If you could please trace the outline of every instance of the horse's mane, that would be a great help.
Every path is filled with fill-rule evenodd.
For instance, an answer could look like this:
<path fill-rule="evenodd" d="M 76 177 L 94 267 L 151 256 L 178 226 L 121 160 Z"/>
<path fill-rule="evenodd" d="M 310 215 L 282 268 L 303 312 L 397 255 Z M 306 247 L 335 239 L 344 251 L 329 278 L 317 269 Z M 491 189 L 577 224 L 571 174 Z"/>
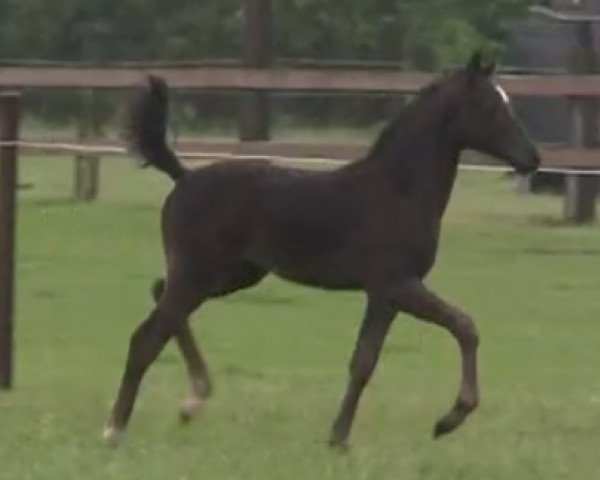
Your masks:
<path fill-rule="evenodd" d="M 373 144 L 368 153 L 367 158 L 376 157 L 380 156 L 386 152 L 395 145 L 395 141 L 398 134 L 397 131 L 404 123 L 413 121 L 417 110 L 422 106 L 423 102 L 430 98 L 439 91 L 443 78 L 421 88 L 417 93 L 416 97 L 407 103 L 400 111 L 386 126 Z"/>

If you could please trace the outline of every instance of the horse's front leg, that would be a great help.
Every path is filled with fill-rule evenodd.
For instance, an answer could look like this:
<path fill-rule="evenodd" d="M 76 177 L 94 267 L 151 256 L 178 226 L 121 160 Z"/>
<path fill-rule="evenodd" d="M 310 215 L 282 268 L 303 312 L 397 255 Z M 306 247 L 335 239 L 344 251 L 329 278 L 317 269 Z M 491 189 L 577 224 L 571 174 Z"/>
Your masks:
<path fill-rule="evenodd" d="M 361 326 L 353 355 L 350 362 L 350 374 L 346 392 L 337 417 L 333 425 L 330 438 L 330 445 L 345 447 L 352 425 L 361 394 L 369 380 L 376 366 L 383 344 L 391 323 L 397 311 L 390 302 L 374 296 L 369 296 L 365 316 Z"/>
<path fill-rule="evenodd" d="M 447 303 L 432 292 L 421 282 L 414 280 L 395 287 L 388 295 L 398 309 L 424 321 L 436 324 L 448 330 L 456 339 L 460 348 L 462 364 L 462 372 L 460 386 L 456 401 L 450 411 L 438 420 L 435 426 L 434 435 L 436 437 L 449 433 L 458 427 L 477 406 L 479 401 L 479 392 L 477 372 L 477 350 L 479 338 L 476 328 L 469 316 L 457 308 Z"/>

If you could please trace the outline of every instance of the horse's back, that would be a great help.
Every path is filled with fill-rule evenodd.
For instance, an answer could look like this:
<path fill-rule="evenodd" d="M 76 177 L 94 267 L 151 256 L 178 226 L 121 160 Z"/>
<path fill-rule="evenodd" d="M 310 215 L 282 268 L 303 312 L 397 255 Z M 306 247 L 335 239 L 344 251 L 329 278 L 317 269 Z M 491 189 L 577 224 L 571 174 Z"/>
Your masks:
<path fill-rule="evenodd" d="M 193 171 L 179 181 L 166 202 L 163 214 L 163 232 L 167 251 L 180 251 L 187 258 L 190 249 L 200 255 L 204 263 L 220 258 L 254 263 L 288 278 L 310 283 L 312 277 L 321 277 L 324 272 L 331 272 L 332 278 L 325 283 L 345 285 L 349 281 L 344 273 L 340 276 L 336 272 L 343 268 L 343 251 L 351 227 L 354 208 L 352 194 L 344 192 L 337 172 L 319 172 L 279 167 L 266 162 L 233 162 L 225 164 L 216 164 Z"/>

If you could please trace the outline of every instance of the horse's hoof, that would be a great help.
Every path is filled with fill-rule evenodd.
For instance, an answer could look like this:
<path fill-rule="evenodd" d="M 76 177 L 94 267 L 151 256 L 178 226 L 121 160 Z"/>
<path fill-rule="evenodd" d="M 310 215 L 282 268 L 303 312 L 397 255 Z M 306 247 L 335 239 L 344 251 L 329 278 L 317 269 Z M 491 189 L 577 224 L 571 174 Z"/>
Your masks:
<path fill-rule="evenodd" d="M 331 438 L 328 443 L 330 449 L 336 452 L 341 453 L 346 453 L 348 452 L 350 448 L 349 443 L 345 440 L 341 440 L 333 438 Z"/>
<path fill-rule="evenodd" d="M 453 412 L 442 418 L 436 423 L 434 428 L 433 435 L 434 439 L 438 439 L 454 431 L 457 427 L 461 425 L 465 418 L 460 416 L 457 413 Z"/>
<path fill-rule="evenodd" d="M 180 410 L 180 420 L 182 423 L 186 423 L 190 422 L 197 413 L 202 407 L 203 403 L 202 399 L 195 397 L 190 397 L 185 401 Z"/>
<path fill-rule="evenodd" d="M 117 448 L 121 443 L 123 439 L 124 435 L 124 431 L 120 430 L 113 426 L 107 426 L 103 432 L 103 438 L 107 445 L 112 448 Z"/>
<path fill-rule="evenodd" d="M 433 437 L 434 439 L 438 439 L 454 430 L 454 427 L 452 427 L 442 420 L 441 420 L 436 423 L 436 424 L 433 431 Z"/>

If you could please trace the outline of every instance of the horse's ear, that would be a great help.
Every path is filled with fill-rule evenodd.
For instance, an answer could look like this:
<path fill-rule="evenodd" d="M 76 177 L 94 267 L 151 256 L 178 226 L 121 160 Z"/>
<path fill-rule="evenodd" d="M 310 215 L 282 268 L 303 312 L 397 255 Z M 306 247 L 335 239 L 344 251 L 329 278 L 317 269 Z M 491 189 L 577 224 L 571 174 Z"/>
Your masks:
<path fill-rule="evenodd" d="M 466 70 L 470 73 L 478 74 L 482 72 L 482 59 L 483 55 L 481 50 L 476 50 L 472 55 L 466 66 Z"/>

